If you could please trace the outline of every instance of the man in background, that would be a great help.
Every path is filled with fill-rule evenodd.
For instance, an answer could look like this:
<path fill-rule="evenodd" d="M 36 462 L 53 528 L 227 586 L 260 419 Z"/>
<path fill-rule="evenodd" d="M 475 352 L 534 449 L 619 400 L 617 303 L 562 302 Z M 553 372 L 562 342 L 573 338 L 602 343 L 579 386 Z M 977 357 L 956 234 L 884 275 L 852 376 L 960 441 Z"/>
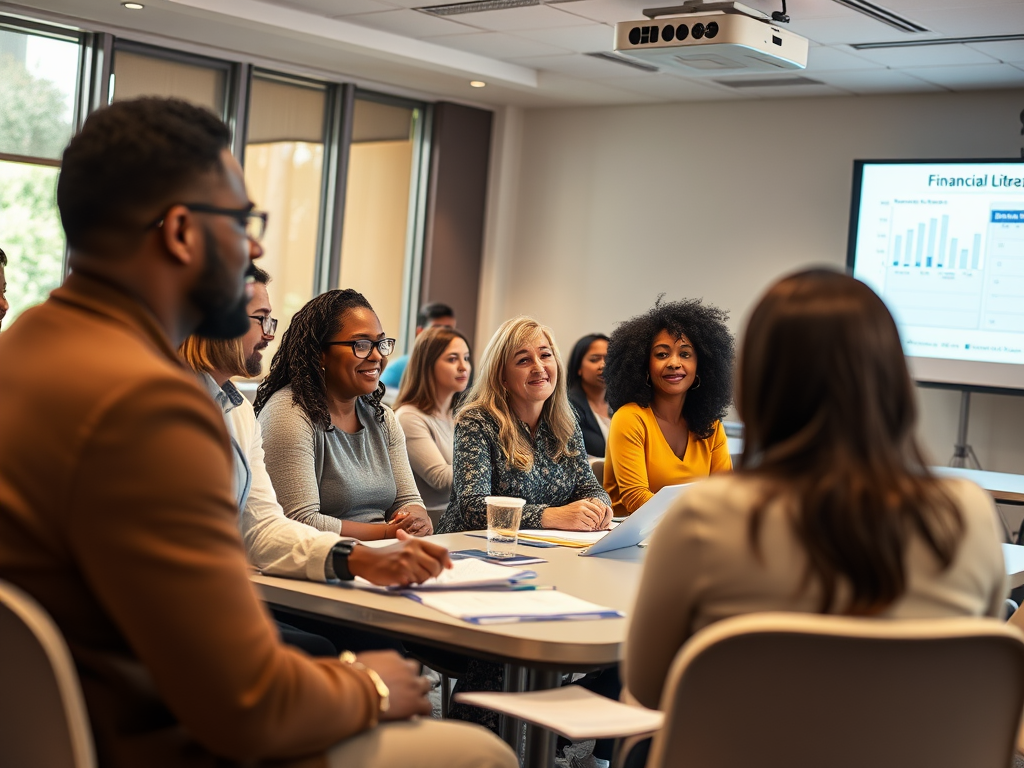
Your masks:
<path fill-rule="evenodd" d="M 188 334 L 234 339 L 249 329 L 244 283 L 266 220 L 247 197 L 241 168 L 229 152 L 230 130 L 211 113 L 181 101 L 148 98 L 116 103 L 92 114 L 64 152 L 56 194 L 73 270 L 62 286 L 0 336 L 0 578 L 32 595 L 50 613 L 67 641 L 81 679 L 99 763 L 107 768 L 274 765 L 383 766 L 516 766 L 511 750 L 486 733 L 431 721 L 408 721 L 413 715 L 429 713 L 428 685 L 411 664 L 391 652 L 366 653 L 355 660 L 313 659 L 283 645 L 248 579 L 232 485 L 231 447 L 223 416 L 174 352 Z"/>
<path fill-rule="evenodd" d="M 415 333 L 416 338 L 426 329 L 435 326 L 441 326 L 454 329 L 456 325 L 456 319 L 454 311 L 450 306 L 439 302 L 433 302 L 425 305 L 418 312 Z M 405 354 L 397 358 L 389 359 L 387 365 L 381 374 L 380 380 L 389 391 L 384 401 L 392 403 L 397 395 L 403 374 L 409 360 L 410 354 Z"/>

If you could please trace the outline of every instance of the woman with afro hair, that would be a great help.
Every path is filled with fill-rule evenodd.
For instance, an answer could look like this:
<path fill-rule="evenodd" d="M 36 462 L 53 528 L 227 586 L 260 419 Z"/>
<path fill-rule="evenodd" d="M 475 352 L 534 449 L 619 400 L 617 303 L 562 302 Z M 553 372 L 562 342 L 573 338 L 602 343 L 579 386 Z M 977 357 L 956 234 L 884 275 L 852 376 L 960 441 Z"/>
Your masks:
<path fill-rule="evenodd" d="M 660 298 L 651 310 L 622 323 L 611 335 L 604 374 L 608 402 L 614 412 L 607 441 L 604 486 L 611 498 L 615 516 L 632 514 L 663 487 L 685 483 L 733 468 L 721 420 L 732 399 L 733 338 L 725 323 L 728 313 L 697 300 L 662 302 Z"/>

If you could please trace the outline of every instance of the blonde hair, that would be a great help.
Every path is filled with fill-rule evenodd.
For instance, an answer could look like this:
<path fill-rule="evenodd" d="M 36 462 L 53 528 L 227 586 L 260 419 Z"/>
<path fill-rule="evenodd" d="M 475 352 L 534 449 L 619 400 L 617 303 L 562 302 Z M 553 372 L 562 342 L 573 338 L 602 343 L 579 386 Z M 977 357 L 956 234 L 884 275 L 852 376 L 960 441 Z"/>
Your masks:
<path fill-rule="evenodd" d="M 215 371 L 225 372 L 232 376 L 248 377 L 241 338 L 226 340 L 214 340 L 192 335 L 185 339 L 179 348 L 178 353 L 196 373 L 211 373 Z"/>
<path fill-rule="evenodd" d="M 498 442 L 505 456 L 507 467 L 527 471 L 532 468 L 534 459 L 533 447 L 521 428 L 519 419 L 512 409 L 510 393 L 503 383 L 504 369 L 513 354 L 539 333 L 543 334 L 554 356 L 557 371 L 555 389 L 543 405 L 541 418 L 546 421 L 554 439 L 554 451 L 551 457 L 554 461 L 577 454 L 568 447 L 577 427 L 577 422 L 568 400 L 564 366 L 551 330 L 531 318 L 520 316 L 507 321 L 496 331 L 484 351 L 477 378 L 458 415 L 457 421 L 473 413 L 489 414 L 499 426 Z"/>

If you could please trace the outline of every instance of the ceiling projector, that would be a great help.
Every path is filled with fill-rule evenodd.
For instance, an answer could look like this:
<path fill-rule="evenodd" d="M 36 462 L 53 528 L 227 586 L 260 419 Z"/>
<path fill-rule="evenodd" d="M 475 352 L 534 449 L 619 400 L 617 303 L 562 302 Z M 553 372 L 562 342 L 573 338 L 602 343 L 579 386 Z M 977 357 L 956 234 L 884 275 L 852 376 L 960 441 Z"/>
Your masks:
<path fill-rule="evenodd" d="M 619 22 L 615 28 L 615 52 L 666 69 L 691 76 L 761 73 L 804 69 L 807 63 L 808 40 L 778 27 L 769 17 L 757 10 L 732 2 L 711 3 L 689 2 L 681 6 L 645 10 L 646 20 Z"/>

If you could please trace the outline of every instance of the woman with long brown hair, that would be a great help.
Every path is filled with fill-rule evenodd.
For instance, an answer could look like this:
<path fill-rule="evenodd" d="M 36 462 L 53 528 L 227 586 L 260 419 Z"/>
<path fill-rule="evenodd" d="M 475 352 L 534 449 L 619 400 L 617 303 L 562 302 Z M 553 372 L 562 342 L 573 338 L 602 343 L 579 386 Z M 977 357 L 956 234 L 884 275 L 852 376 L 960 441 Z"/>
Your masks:
<path fill-rule="evenodd" d="M 406 369 L 395 406 L 395 414 L 405 434 L 408 455 L 418 488 L 428 512 L 435 524 L 446 507 L 450 496 L 453 474 L 454 411 L 462 394 L 468 386 L 472 368 L 469 342 L 458 330 L 444 326 L 433 326 L 423 331 L 417 338 Z"/>
<path fill-rule="evenodd" d="M 624 676 L 628 689 L 644 705 L 657 708 L 669 667 L 680 646 L 696 631 L 717 620 L 749 612 L 788 611 L 896 618 L 995 615 L 1002 611 L 1005 577 L 993 501 L 982 489 L 964 480 L 940 479 L 930 473 L 915 438 L 916 404 L 896 325 L 880 298 L 862 283 L 840 273 L 821 269 L 790 275 L 770 288 L 749 319 L 739 366 L 737 405 L 746 426 L 745 448 L 737 473 L 703 481 L 687 491 L 664 517 L 651 543 L 627 641 Z"/>

